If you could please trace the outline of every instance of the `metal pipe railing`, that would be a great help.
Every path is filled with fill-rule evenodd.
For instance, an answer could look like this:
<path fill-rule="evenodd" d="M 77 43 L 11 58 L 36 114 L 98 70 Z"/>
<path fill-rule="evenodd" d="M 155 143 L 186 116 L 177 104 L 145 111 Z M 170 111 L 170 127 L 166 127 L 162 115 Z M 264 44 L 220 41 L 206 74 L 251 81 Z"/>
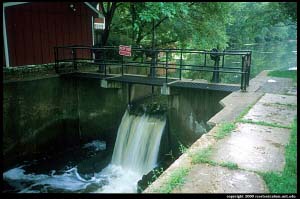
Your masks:
<path fill-rule="evenodd" d="M 90 64 L 99 65 L 99 71 L 104 73 L 107 77 L 107 65 L 115 65 L 121 67 L 121 74 L 124 75 L 124 67 L 126 66 L 127 71 L 128 66 L 135 67 L 150 67 L 150 73 L 154 78 L 156 69 L 165 69 L 165 75 L 166 83 L 168 80 L 168 71 L 173 69 L 179 71 L 179 79 L 182 80 L 182 71 L 196 71 L 213 72 L 213 79 L 217 82 L 219 82 L 219 73 L 232 73 L 241 74 L 241 90 L 244 91 L 249 84 L 251 68 L 251 61 L 252 51 L 248 50 L 226 50 L 218 52 L 213 52 L 204 50 L 190 49 L 147 49 L 136 47 L 131 47 L 133 58 L 121 56 L 122 57 L 116 56 L 119 50 L 119 46 L 108 46 L 97 48 L 90 46 L 84 46 L 74 45 L 70 46 L 58 46 L 54 47 L 55 69 L 58 74 L 59 70 L 59 63 L 63 61 L 66 62 L 72 62 L 75 70 L 78 70 L 77 63 L 84 63 L 80 60 L 94 61 Z M 241 57 L 242 59 L 241 67 L 232 66 L 225 64 L 225 58 L 230 56 Z M 198 58 L 204 60 L 203 65 L 183 63 L 187 56 L 188 57 L 194 56 L 194 54 L 202 55 L 203 56 Z M 69 49 L 73 56 L 69 59 L 60 59 L 59 53 L 60 49 L 64 50 Z M 78 55 L 77 50 L 86 50 L 90 54 L 89 58 L 80 58 Z M 210 64 L 207 59 L 207 55 L 214 57 L 218 56 L 219 58 L 215 60 L 213 65 Z M 165 55 L 165 61 L 161 61 L 158 55 Z M 220 56 L 222 58 L 221 63 L 219 67 Z M 178 59 L 173 57 L 179 55 Z M 151 61 L 146 59 L 151 57 Z M 136 59 L 140 59 L 140 61 L 135 61 Z M 170 61 L 174 59 L 175 63 Z M 63 58 L 65 54 L 63 50 Z M 100 57 L 94 55 L 100 55 Z"/>

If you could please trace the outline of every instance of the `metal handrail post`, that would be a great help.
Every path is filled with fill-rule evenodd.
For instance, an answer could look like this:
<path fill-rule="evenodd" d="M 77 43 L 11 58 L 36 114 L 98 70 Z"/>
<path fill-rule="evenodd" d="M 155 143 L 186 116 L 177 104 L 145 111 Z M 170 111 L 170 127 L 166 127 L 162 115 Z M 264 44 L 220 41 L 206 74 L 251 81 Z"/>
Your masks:
<path fill-rule="evenodd" d="M 225 55 L 225 50 L 223 50 L 222 64 L 222 69 L 224 67 Z"/>
<path fill-rule="evenodd" d="M 90 48 L 90 52 L 91 60 L 94 60 L 93 52 L 92 48 Z"/>
<path fill-rule="evenodd" d="M 155 69 L 157 60 L 156 57 L 156 53 L 154 49 L 152 49 L 151 52 L 151 58 L 150 73 L 150 77 L 155 77 Z"/>
<path fill-rule="evenodd" d="M 245 78 L 246 76 L 245 81 L 245 85 L 248 86 L 249 86 L 249 57 L 247 54 L 245 62 L 245 69 L 246 67 L 245 71 L 246 73 Z"/>
<path fill-rule="evenodd" d="M 183 57 L 183 53 L 181 48 L 180 64 L 180 67 L 179 76 L 180 81 L 182 77 L 182 71 Z"/>
<path fill-rule="evenodd" d="M 60 72 L 58 70 L 58 48 L 56 47 L 54 47 L 54 51 L 55 65 L 55 69 L 56 73 Z"/>
<path fill-rule="evenodd" d="M 212 82 L 217 83 L 221 82 L 220 81 L 219 76 L 219 60 L 215 60 L 214 69 L 212 80 Z"/>
<path fill-rule="evenodd" d="M 76 60 L 77 58 L 76 53 L 76 49 L 72 48 L 72 52 L 73 64 L 74 69 L 77 70 L 78 69 L 77 66 Z"/>
<path fill-rule="evenodd" d="M 103 51 L 103 55 L 102 58 L 103 56 L 102 62 L 102 66 L 104 66 L 104 76 L 106 77 L 107 74 L 105 61 L 106 57 L 105 54 L 106 56 L 104 49 Z"/>
<path fill-rule="evenodd" d="M 165 74 L 166 80 L 165 80 L 167 84 L 168 74 L 168 61 L 169 51 L 167 51 L 166 54 L 166 65 L 165 69 L 166 75 Z"/>
<path fill-rule="evenodd" d="M 250 77 L 251 69 L 251 51 L 250 54 L 248 56 L 248 75 L 247 82 L 247 86 L 249 86 Z"/>
<path fill-rule="evenodd" d="M 241 73 L 242 71 L 241 78 L 241 90 L 243 91 L 247 90 L 245 88 L 245 55 L 243 55 L 242 58 L 242 64 Z"/>
<path fill-rule="evenodd" d="M 204 67 L 206 67 L 206 63 L 207 55 L 205 51 L 204 63 Z"/>
<path fill-rule="evenodd" d="M 122 77 L 124 74 L 124 56 L 122 56 L 122 69 L 121 67 Z"/>

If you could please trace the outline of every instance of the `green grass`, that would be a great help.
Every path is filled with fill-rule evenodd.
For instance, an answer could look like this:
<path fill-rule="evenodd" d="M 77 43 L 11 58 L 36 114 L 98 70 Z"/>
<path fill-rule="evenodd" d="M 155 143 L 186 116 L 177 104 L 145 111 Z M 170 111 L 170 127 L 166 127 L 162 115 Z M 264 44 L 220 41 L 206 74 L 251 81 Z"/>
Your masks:
<path fill-rule="evenodd" d="M 290 142 L 286 147 L 285 155 L 286 163 L 285 167 L 283 172 L 277 173 L 274 172 L 260 173 L 264 179 L 271 193 L 296 193 L 297 191 L 297 117 L 293 122 L 292 126 Z"/>
<path fill-rule="evenodd" d="M 263 103 L 264 106 L 270 106 L 268 107 L 272 106 L 271 107 L 275 105 L 287 107 L 289 109 L 297 109 L 297 105 L 293 104 L 284 104 L 276 102 L 277 103 Z"/>
<path fill-rule="evenodd" d="M 235 120 L 234 122 L 236 123 L 241 121 L 242 119 L 250 110 L 263 96 L 264 95 L 261 96 L 254 102 L 245 108 L 239 115 Z"/>
<path fill-rule="evenodd" d="M 221 125 L 214 136 L 217 139 L 221 139 L 223 138 L 232 132 L 232 129 L 233 131 L 236 127 L 235 123 L 231 123 L 233 122 L 229 123 L 222 123 Z"/>
<path fill-rule="evenodd" d="M 266 126 L 275 127 L 282 128 L 286 128 L 290 129 L 291 127 L 292 126 L 279 125 L 281 124 L 274 123 L 270 123 L 262 121 L 255 121 L 244 119 L 239 120 L 240 123 L 247 123 L 259 125 Z"/>
<path fill-rule="evenodd" d="M 250 105 L 240 113 L 240 114 L 235 120 L 235 122 L 239 122 L 249 111 L 254 105 L 255 104 L 252 104 Z"/>
<path fill-rule="evenodd" d="M 174 170 L 170 176 L 170 178 L 168 180 L 160 189 L 156 190 L 155 191 L 155 192 L 162 193 L 168 193 L 173 192 L 171 191 L 175 189 L 173 188 L 179 188 L 183 185 L 185 181 L 185 177 L 189 172 L 190 169 L 188 168 L 179 168 L 175 170 Z"/>
<path fill-rule="evenodd" d="M 206 163 L 213 166 L 219 166 L 226 167 L 230 169 L 238 169 L 238 165 L 235 163 L 230 162 L 226 162 L 218 163 L 212 160 L 210 160 L 210 157 L 212 153 L 212 149 L 213 148 L 209 147 L 205 149 L 203 149 L 197 152 L 192 155 L 191 156 L 192 162 L 193 164 Z"/>
<path fill-rule="evenodd" d="M 290 109 L 297 109 L 297 105 L 293 104 L 283 104 L 276 102 L 278 103 L 274 103 L 274 104 L 282 106 L 285 106 L 289 108 Z"/>
<path fill-rule="evenodd" d="M 277 77 L 287 78 L 291 78 L 294 84 L 295 83 L 297 82 L 297 71 L 289 70 L 273 70 L 275 71 L 270 71 L 268 74 L 268 76 Z"/>
<path fill-rule="evenodd" d="M 241 112 L 239 116 L 235 119 L 234 123 L 247 123 L 259 125 L 275 127 L 283 128 L 287 128 L 289 129 L 292 127 L 290 126 L 286 126 L 275 123 L 269 123 L 261 121 L 254 121 L 246 119 L 242 119 L 249 111 L 263 96 L 260 97 L 260 98 Z M 287 107 L 288 108 L 293 109 L 293 108 L 297 109 L 297 105 L 291 104 L 287 104 L 275 103 L 273 104 L 279 105 L 283 105 Z M 266 103 L 265 105 L 267 105 Z M 271 105 L 270 103 L 269 105 Z"/>
<path fill-rule="evenodd" d="M 212 152 L 212 148 L 210 147 L 203 149 L 191 155 L 192 163 L 195 164 L 203 163 L 214 164 L 214 162 L 210 160 L 209 161 L 209 157 L 210 157 Z"/>
<path fill-rule="evenodd" d="M 219 164 L 219 165 L 223 167 L 227 167 L 229 169 L 234 170 L 239 168 L 237 164 L 232 162 L 223 162 Z"/>

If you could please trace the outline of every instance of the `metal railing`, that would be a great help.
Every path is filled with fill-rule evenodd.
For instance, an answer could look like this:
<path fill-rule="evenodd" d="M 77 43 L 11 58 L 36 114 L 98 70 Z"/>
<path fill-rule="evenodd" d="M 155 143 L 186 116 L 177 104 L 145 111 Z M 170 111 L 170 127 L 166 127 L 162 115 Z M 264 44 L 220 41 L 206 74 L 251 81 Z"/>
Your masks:
<path fill-rule="evenodd" d="M 107 66 L 116 66 L 121 68 L 120 74 L 124 76 L 124 67 L 142 67 L 149 68 L 150 74 L 147 75 L 151 78 L 156 76 L 156 69 L 160 69 L 165 71 L 165 81 L 168 82 L 168 72 L 172 70 L 179 70 L 178 79 L 182 80 L 182 72 L 185 71 L 212 72 L 213 76 L 211 81 L 218 83 L 220 82 L 219 74 L 224 74 L 228 73 L 241 75 L 240 86 L 241 90 L 244 91 L 249 84 L 251 65 L 251 58 L 252 52 L 249 50 L 227 50 L 217 52 L 212 50 L 213 51 L 190 49 L 146 49 L 134 47 L 131 48 L 132 57 L 126 57 L 119 55 L 119 47 L 111 46 L 96 48 L 88 46 L 58 46 L 54 47 L 55 63 L 55 69 L 58 74 L 60 71 L 60 62 L 67 62 L 72 63 L 74 70 L 78 70 L 77 63 L 86 63 L 86 61 L 92 61 L 88 64 L 93 64 L 98 66 L 100 72 L 107 76 Z M 242 64 L 239 66 L 231 66 L 226 63 L 226 58 L 230 56 L 238 57 L 241 62 L 235 62 Z M 191 55 L 202 56 L 201 61 L 196 61 L 196 64 L 187 63 L 187 57 L 193 57 Z M 80 54 L 85 56 L 85 58 L 78 56 Z"/>

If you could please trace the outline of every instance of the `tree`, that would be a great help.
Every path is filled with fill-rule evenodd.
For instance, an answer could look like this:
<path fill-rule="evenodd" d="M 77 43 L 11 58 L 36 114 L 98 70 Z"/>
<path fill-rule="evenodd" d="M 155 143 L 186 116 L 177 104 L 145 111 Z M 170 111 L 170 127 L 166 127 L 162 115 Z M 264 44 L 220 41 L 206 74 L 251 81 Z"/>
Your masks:
<path fill-rule="evenodd" d="M 118 7 L 122 4 L 121 3 L 115 2 L 101 2 L 100 1 L 99 6 L 105 18 L 105 28 L 102 35 L 101 42 L 101 46 L 105 46 L 107 43 L 108 37 L 109 39 L 109 34 L 111 29 L 112 21 L 114 14 L 117 8 Z"/>
<path fill-rule="evenodd" d="M 124 32 L 126 29 L 127 35 L 127 42 L 137 46 L 141 45 L 151 47 L 153 20 L 156 34 L 156 47 L 193 47 L 200 48 L 225 47 L 228 39 L 226 36 L 226 30 L 225 28 L 230 19 L 229 11 L 230 4 L 226 3 L 197 3 L 193 2 L 185 3 L 180 2 L 172 3 L 168 2 L 168 3 L 147 2 L 135 3 L 124 3 L 122 9 L 118 9 L 117 13 L 113 21 L 113 28 L 114 36 L 110 39 L 119 39 L 124 41 Z M 130 34 L 127 34 L 130 26 Z M 120 15 L 125 16 L 126 17 L 120 17 Z M 118 36 L 122 34 L 122 38 Z"/>
<path fill-rule="evenodd" d="M 140 45 L 143 39 L 147 40 L 149 42 L 143 43 L 150 47 L 149 40 L 149 36 L 152 39 L 153 26 L 157 34 L 157 30 L 164 25 L 167 21 L 171 21 L 182 12 L 187 13 L 188 11 L 188 3 L 171 3 L 159 2 L 161 3 L 153 2 L 147 2 L 145 3 L 134 3 L 136 4 L 131 3 L 130 8 L 130 12 L 132 20 L 132 40 L 136 45 Z M 165 43 L 169 43 L 175 40 L 167 41 Z"/>
<path fill-rule="evenodd" d="M 106 18 L 106 24 L 102 40 L 102 44 L 120 45 L 120 43 L 137 46 L 151 47 L 153 27 L 153 21 L 155 29 L 156 41 L 155 47 L 159 48 L 172 47 L 207 49 L 216 48 L 224 49 L 231 43 L 237 43 L 272 40 L 274 39 L 281 40 L 287 38 L 294 34 L 296 26 L 286 27 L 288 25 L 295 24 L 296 20 L 296 3 L 266 2 L 234 2 L 230 3 L 226 2 L 126 2 L 121 3 L 113 2 L 111 3 L 100 3 L 100 8 L 105 11 L 103 12 Z"/>
<path fill-rule="evenodd" d="M 275 3 L 270 3 L 269 6 L 273 11 L 274 17 L 276 16 L 277 21 L 273 21 L 276 23 L 281 23 L 279 22 L 288 23 L 294 23 L 294 26 L 296 22 L 297 24 L 297 3 L 295 2 L 279 2 Z"/>
<path fill-rule="evenodd" d="M 231 10 L 232 19 L 233 19 L 232 23 L 227 28 L 227 33 L 230 38 L 230 43 L 255 42 L 270 41 L 276 38 L 279 40 L 286 39 L 291 34 L 285 34 L 290 30 L 285 30 L 286 26 L 295 25 L 296 20 L 296 3 L 262 2 L 243 2 L 239 3 L 234 3 Z M 293 27 L 288 27 L 289 29 Z M 280 27 L 282 28 L 275 28 Z"/>

